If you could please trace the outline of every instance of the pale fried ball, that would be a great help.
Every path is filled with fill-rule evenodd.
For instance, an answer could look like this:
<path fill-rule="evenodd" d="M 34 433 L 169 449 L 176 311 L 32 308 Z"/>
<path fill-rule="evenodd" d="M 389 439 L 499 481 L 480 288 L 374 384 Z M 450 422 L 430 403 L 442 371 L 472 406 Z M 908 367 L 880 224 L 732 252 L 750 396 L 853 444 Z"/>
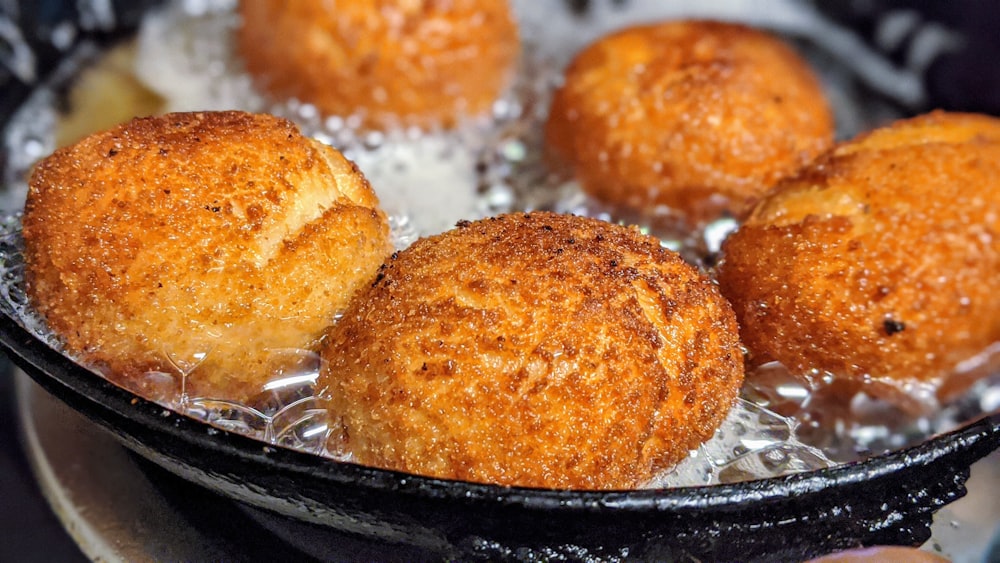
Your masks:
<path fill-rule="evenodd" d="M 148 372 L 172 373 L 179 388 L 182 373 L 188 372 L 183 390 L 189 394 L 243 400 L 259 391 L 269 373 L 267 350 L 313 347 L 356 288 L 368 282 L 391 249 L 386 219 L 370 186 L 355 166 L 336 151 L 303 135 L 288 121 L 269 116 L 234 112 L 169 114 L 158 118 L 142 118 L 90 136 L 45 158 L 33 171 L 23 219 L 27 289 L 31 302 L 73 356 L 102 369 L 112 379 L 142 393 L 151 382 Z"/>
<path fill-rule="evenodd" d="M 718 277 L 722 290 L 733 304 L 741 324 L 742 337 L 755 364 L 776 359 L 801 375 L 817 369 L 860 384 L 874 395 L 907 402 L 906 386 L 936 385 L 959 364 L 1000 339 L 1000 145 L 1000 120 L 984 116 L 938 112 L 899 122 L 839 146 L 781 185 L 758 205 L 742 227 L 725 242 Z"/>
<path fill-rule="evenodd" d="M 545 141 L 556 161 L 567 163 L 585 191 L 599 200 L 628 209 L 643 210 L 664 204 L 696 225 L 727 210 L 739 214 L 777 180 L 792 173 L 833 144 L 833 118 L 818 81 L 802 59 L 785 43 L 762 31 L 735 24 L 705 21 L 673 21 L 629 28 L 603 38 L 580 52 L 566 70 L 564 85 L 556 91 L 545 130 Z"/>
<path fill-rule="evenodd" d="M 319 381 L 337 429 L 329 444 L 336 449 L 342 440 L 360 463 L 431 476 L 507 485 L 589 489 L 632 488 L 643 484 L 659 471 L 672 466 L 714 433 L 733 403 L 742 380 L 742 357 L 733 313 L 712 282 L 668 250 L 636 230 L 586 218 L 538 212 L 461 223 L 455 230 L 419 241 L 386 262 L 369 288 L 360 294 L 327 336 L 322 354 L 327 363 Z"/>
<path fill-rule="evenodd" d="M 382 128 L 396 125 L 429 127 L 452 125 L 461 118 L 486 112 L 508 84 L 520 50 L 517 25 L 507 0 L 298 0 L 290 3 L 277 0 L 244 0 L 239 5 L 243 21 L 238 33 L 238 48 L 257 84 L 274 97 L 293 97 L 315 105 L 325 114 L 344 116 L 359 115 L 368 127 Z"/>

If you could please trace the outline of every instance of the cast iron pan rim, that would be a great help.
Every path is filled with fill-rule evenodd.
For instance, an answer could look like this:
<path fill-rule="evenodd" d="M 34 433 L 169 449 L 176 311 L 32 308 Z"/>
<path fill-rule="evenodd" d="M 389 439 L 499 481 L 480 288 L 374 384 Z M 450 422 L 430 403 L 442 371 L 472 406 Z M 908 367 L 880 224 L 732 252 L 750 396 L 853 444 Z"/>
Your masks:
<path fill-rule="evenodd" d="M 1000 413 L 986 416 L 975 422 L 914 447 L 827 469 L 733 484 L 664 489 L 613 491 L 576 491 L 511 487 L 432 478 L 335 461 L 277 446 L 270 446 L 254 439 L 219 429 L 140 398 L 73 362 L 31 334 L 5 312 L 0 319 L 0 341 L 14 361 L 43 387 L 112 431 L 117 425 L 141 427 L 215 456 L 226 455 L 242 459 L 251 467 L 277 472 L 417 497 L 438 498 L 474 503 L 487 499 L 501 505 L 582 513 L 612 509 L 625 512 L 702 511 L 711 508 L 737 510 L 749 500 L 760 502 L 777 502 L 790 496 L 814 493 L 830 488 L 878 479 L 911 465 L 924 465 L 970 446 L 1000 429 Z"/>

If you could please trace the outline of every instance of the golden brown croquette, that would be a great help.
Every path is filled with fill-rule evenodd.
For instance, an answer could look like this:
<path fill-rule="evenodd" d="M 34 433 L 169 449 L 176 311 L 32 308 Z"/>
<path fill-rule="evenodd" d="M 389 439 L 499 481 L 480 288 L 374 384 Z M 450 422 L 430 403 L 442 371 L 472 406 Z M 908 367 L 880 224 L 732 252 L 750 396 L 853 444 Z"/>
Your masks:
<path fill-rule="evenodd" d="M 555 93 L 545 131 L 546 143 L 555 161 L 567 164 L 585 191 L 599 200 L 630 210 L 647 210 L 666 205 L 695 225 L 728 211 L 739 214 L 779 179 L 790 174 L 832 145 L 834 128 L 832 115 L 817 79 L 796 52 L 773 35 L 738 24 L 704 21 L 671 21 L 628 28 L 605 37 L 581 51 L 566 70 L 564 84 Z"/>
<path fill-rule="evenodd" d="M 371 285 L 361 292 L 326 337 L 322 354 L 327 363 L 318 380 L 336 428 L 330 447 L 345 445 L 360 463 L 436 477 L 519 486 L 591 489 L 634 488 L 677 462 L 714 433 L 732 405 L 742 381 L 742 355 L 732 312 L 712 281 L 640 231 L 589 218 L 534 212 L 461 223 L 456 229 L 420 241 L 385 262 Z"/>
<path fill-rule="evenodd" d="M 717 274 L 723 292 L 734 305 L 753 364 L 776 359 L 803 376 L 815 369 L 860 383 L 872 394 L 908 403 L 906 386 L 929 385 L 934 389 L 964 360 L 1000 339 L 1000 144 L 1000 120 L 986 116 L 937 112 L 891 124 L 841 145 L 777 187 L 723 245 L 724 257 Z"/>
<path fill-rule="evenodd" d="M 109 378 L 143 394 L 149 371 L 172 374 L 171 394 L 182 390 L 191 395 L 243 400 L 259 391 L 269 374 L 267 351 L 285 348 L 311 348 L 357 287 L 367 283 L 391 249 L 386 218 L 364 176 L 337 151 L 301 135 L 292 123 L 275 117 L 237 112 L 204 112 L 142 118 L 90 136 L 45 158 L 33 171 L 23 219 L 27 291 L 33 305 L 64 343 L 69 354 L 103 370 Z M 181 390 L 181 373 L 188 374 Z"/>
<path fill-rule="evenodd" d="M 315 105 L 324 114 L 344 116 L 358 115 L 367 127 L 382 128 L 396 125 L 428 127 L 453 125 L 458 119 L 486 112 L 510 81 L 520 50 L 517 25 L 507 0 L 331 0 L 298 0 L 290 3 L 277 0 L 241 0 L 239 11 L 243 21 L 238 33 L 238 48 L 257 84 L 276 98 L 292 97 Z"/>

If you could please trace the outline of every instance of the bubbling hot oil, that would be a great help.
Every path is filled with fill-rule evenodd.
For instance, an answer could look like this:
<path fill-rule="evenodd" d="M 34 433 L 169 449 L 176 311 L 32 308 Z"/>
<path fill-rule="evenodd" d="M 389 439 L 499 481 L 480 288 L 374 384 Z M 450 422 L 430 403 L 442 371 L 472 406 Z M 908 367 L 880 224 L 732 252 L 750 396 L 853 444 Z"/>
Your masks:
<path fill-rule="evenodd" d="M 579 48 L 611 30 L 629 24 L 681 16 L 735 18 L 800 37 L 830 27 L 802 2 L 783 2 L 785 9 L 742 13 L 741 3 L 632 1 L 624 7 L 595 3 L 594 13 L 581 17 L 553 4 L 514 0 L 526 46 L 515 82 L 494 105 L 492 115 L 471 119 L 452 131 L 399 130 L 388 132 L 360 131 L 355 117 L 321 116 L 314 107 L 292 100 L 273 104 L 256 92 L 232 49 L 231 35 L 237 22 L 231 0 L 177 1 L 147 17 L 137 39 L 137 77 L 165 99 L 164 111 L 235 109 L 267 112 L 293 119 L 306 134 L 337 147 L 364 170 L 388 213 L 395 247 L 403 249 L 419 237 L 444 231 L 461 219 L 472 219 L 515 210 L 543 209 L 587 215 L 618 222 L 637 222 L 694 263 L 709 267 L 725 236 L 736 224 L 726 217 L 695 233 L 672 233 L 657 216 L 622 217 L 584 195 L 573 181 L 550 171 L 542 161 L 541 130 L 550 95 L 566 62 Z M 859 412 L 877 413 L 866 417 L 847 412 L 832 422 L 821 415 L 831 410 L 816 390 L 773 363 L 749 375 L 744 392 L 715 436 L 674 469 L 651 480 L 649 487 L 685 486 L 733 482 L 810 470 L 907 445 L 1000 406 L 1000 376 L 981 380 L 968 395 L 919 421 L 858 397 Z M 185 369 L 146 373 L 142 386 L 153 391 L 152 399 L 170 409 L 206 422 L 221 431 L 243 434 L 266 443 L 349 461 L 349 452 L 328 450 L 329 418 L 314 389 L 322 360 L 310 350 L 273 350 L 280 368 L 255 398 L 245 404 L 208 397 L 192 397 L 184 392 Z M 52 83 L 41 85 L 4 133 L 7 156 L 4 203 L 9 211 L 23 205 L 26 175 L 31 163 L 55 149 L 54 130 L 58 121 L 56 90 L 96 51 L 85 43 Z M 856 78 L 867 73 L 846 71 L 844 64 L 879 67 L 883 62 L 853 52 L 851 61 L 842 61 L 815 45 L 802 45 L 807 57 L 814 59 L 834 103 L 840 136 L 848 136 L 894 116 L 881 103 L 858 99 Z M 61 345 L 31 308 L 24 291 L 19 216 L 15 213 L 0 218 L 0 308 L 57 350 Z M 1000 349 L 987 352 L 973 364 L 996 375 Z"/>
<path fill-rule="evenodd" d="M 278 369 L 257 395 L 245 403 L 217 398 L 190 396 L 184 392 L 184 378 L 198 366 L 178 367 L 172 372 L 157 371 L 144 374 L 136 383 L 144 389 L 144 397 L 175 411 L 205 422 L 220 430 L 248 436 L 263 442 L 350 462 L 351 456 L 347 450 L 328 449 L 330 428 L 328 414 L 316 394 L 315 384 L 322 365 L 319 355 L 309 350 L 281 349 L 268 351 Z M 714 438 L 702 446 L 676 468 L 654 478 L 648 487 L 686 486 L 738 481 L 826 467 L 831 464 L 820 450 L 800 442 L 795 435 L 797 424 L 793 419 L 781 416 L 761 405 L 740 398 Z M 19 215 L 0 216 L 0 309 L 57 350 L 62 346 L 31 306 L 24 292 L 24 267 Z"/>

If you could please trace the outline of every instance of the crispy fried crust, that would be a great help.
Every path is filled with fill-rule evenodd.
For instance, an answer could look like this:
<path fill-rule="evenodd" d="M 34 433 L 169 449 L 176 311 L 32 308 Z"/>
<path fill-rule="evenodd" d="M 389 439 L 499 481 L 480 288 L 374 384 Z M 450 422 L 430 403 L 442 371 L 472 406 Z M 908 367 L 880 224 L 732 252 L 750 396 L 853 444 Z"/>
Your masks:
<path fill-rule="evenodd" d="M 323 113 L 344 116 L 358 114 L 370 128 L 395 125 L 450 126 L 460 117 L 477 115 L 487 110 L 509 81 L 520 48 L 516 23 L 507 0 L 362 0 L 340 1 L 318 0 L 244 0 L 239 4 L 243 22 L 238 35 L 239 49 L 258 85 L 277 98 L 293 97 L 316 105 Z"/>
<path fill-rule="evenodd" d="M 370 186 L 353 164 L 329 147 L 302 136 L 290 122 L 273 117 L 235 112 L 174 114 L 136 120 L 87 138 L 41 161 L 33 172 L 23 220 L 28 295 L 53 331 L 64 340 L 68 351 L 87 363 L 104 367 L 111 378 L 141 392 L 150 380 L 142 375 L 150 370 L 176 373 L 198 366 L 187 378 L 185 392 L 241 400 L 255 393 L 268 375 L 266 354 L 269 349 L 311 347 L 357 287 L 367 283 L 391 248 L 385 217 Z"/>
<path fill-rule="evenodd" d="M 664 204 L 682 213 L 695 223 L 718 214 L 722 208 L 739 213 L 780 178 L 790 174 L 833 144 L 833 117 L 818 82 L 803 60 L 783 42 L 763 32 L 735 24 L 704 21 L 675 21 L 630 28 L 603 38 L 579 53 L 566 71 L 565 83 L 555 94 L 545 132 L 546 142 L 556 160 L 569 164 L 585 191 L 602 201 L 636 210 Z"/>
<path fill-rule="evenodd" d="M 470 223 L 438 236 L 421 240 L 384 263 L 373 284 L 353 301 L 342 320 L 329 331 L 322 354 L 328 363 L 319 379 L 335 421 L 340 419 L 344 435 L 331 439 L 334 448 L 345 435 L 350 449 L 361 463 L 433 476 L 510 485 L 590 489 L 629 488 L 643 484 L 656 471 L 672 466 L 713 433 L 732 405 L 742 380 L 742 358 L 733 314 L 713 283 L 655 241 L 634 230 L 591 219 L 540 212 L 502 216 Z"/>
<path fill-rule="evenodd" d="M 868 391 L 904 402 L 908 396 L 897 391 L 912 383 L 936 384 L 958 364 L 1000 338 L 1000 125 L 999 121 L 991 117 L 937 112 L 894 124 L 841 145 L 783 184 L 759 204 L 743 226 L 725 242 L 718 278 L 724 293 L 732 302 L 741 324 L 742 338 L 756 364 L 775 358 L 802 375 L 816 368 L 860 383 L 872 378 L 887 380 L 870 384 Z"/>

